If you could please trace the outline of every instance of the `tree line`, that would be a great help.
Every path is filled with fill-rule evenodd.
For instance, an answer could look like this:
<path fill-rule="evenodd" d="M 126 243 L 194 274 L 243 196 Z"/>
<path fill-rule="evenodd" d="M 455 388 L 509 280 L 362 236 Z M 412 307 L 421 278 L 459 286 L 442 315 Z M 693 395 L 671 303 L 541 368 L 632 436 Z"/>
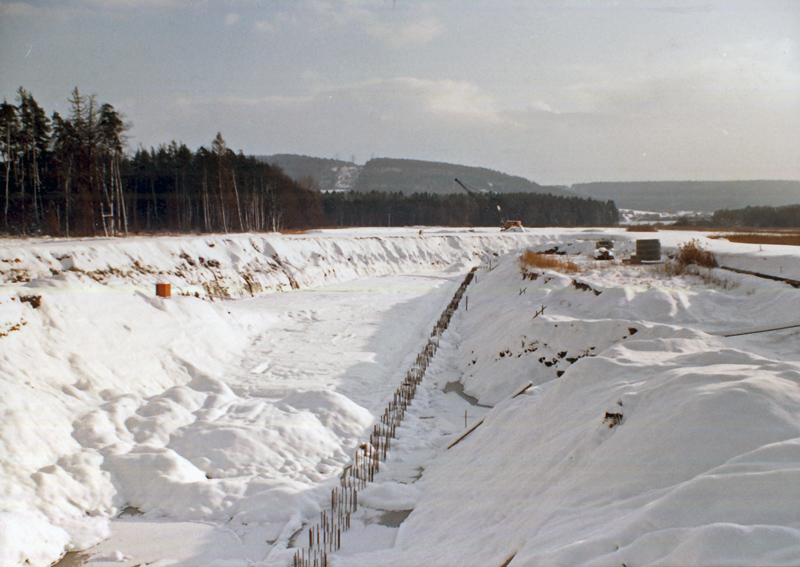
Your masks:
<path fill-rule="evenodd" d="M 140 147 L 130 156 L 126 151 L 128 125 L 112 105 L 98 103 L 94 96 L 87 96 L 74 89 L 69 99 L 68 115 L 63 117 L 56 111 L 49 117 L 29 92 L 20 87 L 14 105 L 5 99 L 0 107 L 0 161 L 3 179 L 2 231 L 9 234 L 41 234 L 73 236 L 117 235 L 144 231 L 219 232 L 263 231 L 318 226 L 325 224 L 317 194 L 298 185 L 278 168 L 231 150 L 220 133 L 209 145 L 193 152 L 184 144 L 175 142 L 148 149 Z"/>
<path fill-rule="evenodd" d="M 783 228 L 800 228 L 800 205 L 788 205 L 777 207 L 761 206 L 730 210 L 719 210 L 714 212 L 710 224 L 716 227 L 745 227 L 760 228 L 764 227 Z"/>
<path fill-rule="evenodd" d="M 229 149 L 221 133 L 208 145 L 194 151 L 175 141 L 152 148 L 138 147 L 132 154 L 127 149 L 129 125 L 112 105 L 98 102 L 94 95 L 87 96 L 73 89 L 65 117 L 54 111 L 49 117 L 30 93 L 20 86 L 14 104 L 4 100 L 0 108 L 0 173 L 3 185 L 2 232 L 8 234 L 70 236 L 121 235 L 144 232 L 230 232 L 273 231 L 330 226 L 401 226 L 405 225 L 490 226 L 500 223 L 493 211 L 497 204 L 528 226 L 562 225 L 571 226 L 616 224 L 618 217 L 614 203 L 529 193 L 486 196 L 487 202 L 464 195 L 377 193 L 320 193 L 311 181 L 293 181 L 280 168 Z"/>
<path fill-rule="evenodd" d="M 404 226 L 427 225 L 450 226 L 500 226 L 504 220 L 519 220 L 527 227 L 560 226 L 608 226 L 618 224 L 619 214 L 613 202 L 538 193 L 527 193 L 485 194 L 476 198 L 465 194 L 444 194 L 418 193 L 407 196 L 400 192 L 372 192 L 366 193 L 350 192 L 346 193 L 330 193 L 321 195 L 322 207 L 326 217 L 332 226 Z"/>

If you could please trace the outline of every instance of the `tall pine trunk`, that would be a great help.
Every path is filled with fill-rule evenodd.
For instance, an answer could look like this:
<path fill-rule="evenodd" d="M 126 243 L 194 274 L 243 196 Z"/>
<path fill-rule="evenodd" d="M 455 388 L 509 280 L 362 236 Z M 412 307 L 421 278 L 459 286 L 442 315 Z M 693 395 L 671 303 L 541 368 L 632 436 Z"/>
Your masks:
<path fill-rule="evenodd" d="M 240 232 L 244 232 L 244 228 L 240 203 L 238 190 L 236 180 L 235 173 L 232 168 L 231 174 L 232 172 L 232 177 L 235 196 L 237 207 L 238 216 L 240 227 Z"/>

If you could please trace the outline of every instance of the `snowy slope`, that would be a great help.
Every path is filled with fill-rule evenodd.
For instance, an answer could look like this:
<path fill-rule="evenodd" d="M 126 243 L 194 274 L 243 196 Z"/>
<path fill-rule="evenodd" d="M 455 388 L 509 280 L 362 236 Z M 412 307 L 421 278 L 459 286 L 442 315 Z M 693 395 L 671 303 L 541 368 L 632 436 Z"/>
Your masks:
<path fill-rule="evenodd" d="M 391 274 L 437 273 L 475 263 L 490 249 L 506 251 L 542 237 L 498 234 L 459 235 L 431 230 L 422 237 L 416 231 L 303 236 L 257 235 L 76 240 L 4 240 L 0 246 L 0 394 L 4 418 L 0 425 L 0 526 L 0 564 L 48 564 L 66 549 L 84 549 L 109 534 L 108 520 L 126 506 L 172 518 L 260 523 L 263 539 L 275 540 L 284 528 L 317 511 L 321 493 L 313 491 L 340 471 L 352 448 L 380 408 L 380 393 L 396 386 L 372 384 L 377 400 L 352 385 L 361 373 L 380 368 L 383 381 L 397 363 L 369 337 L 396 304 L 404 304 L 398 323 L 414 321 L 406 337 L 387 330 L 377 339 L 394 343 L 409 355 L 445 297 L 432 292 L 448 278 L 395 281 L 385 290 L 378 286 L 330 292 L 325 301 L 330 327 L 320 326 L 319 296 L 296 296 L 297 303 L 284 310 L 278 295 L 269 303 L 207 301 L 200 298 L 253 295 Z M 167 301 L 153 296 L 154 282 L 172 282 L 174 297 Z M 335 313 L 344 291 L 349 293 L 352 314 L 348 324 Z M 315 351 L 298 353 L 298 338 Z M 254 352 L 263 354 L 243 369 Z M 345 322 L 354 330 L 342 333 Z M 358 304 L 370 297 L 369 307 Z"/>
<path fill-rule="evenodd" d="M 335 565 L 721 565 L 794 565 L 800 561 L 800 514 L 797 507 L 800 470 L 800 357 L 796 352 L 797 330 L 732 338 L 719 336 L 750 328 L 799 322 L 800 293 L 786 285 L 735 275 L 721 286 L 706 284 L 700 277 L 670 278 L 653 268 L 592 267 L 576 277 L 544 271 L 536 280 L 524 279 L 514 258 L 507 258 L 491 272 L 481 274 L 470 294 L 470 307 L 453 325 L 460 338 L 461 372 L 467 392 L 494 406 L 483 425 L 452 449 L 440 451 L 417 483 L 419 502 L 400 528 L 394 548 L 352 557 Z M 508 396 L 529 380 L 536 386 L 513 400 Z M 745 265 L 754 261 L 741 248 L 734 258 Z M 734 256 L 731 246 L 719 242 L 719 248 Z M 574 279 L 592 289 L 576 289 Z M 714 269 L 714 278 L 730 277 Z M 545 305 L 544 314 L 532 318 Z"/>
<path fill-rule="evenodd" d="M 378 481 L 362 494 L 364 506 L 330 565 L 501 565 L 513 555 L 510 565 L 595 564 L 797 564 L 800 560 L 800 514 L 796 511 L 800 401 L 796 330 L 725 338 L 732 332 L 794 323 L 800 291 L 778 282 L 717 270 L 705 277 L 671 277 L 657 267 L 592 262 L 595 239 L 612 237 L 619 257 L 633 251 L 636 234 L 613 230 L 552 230 L 512 234 L 437 229 L 318 231 L 307 235 L 228 235 L 96 240 L 0 240 L 0 495 L 0 565 L 48 565 L 67 550 L 91 549 L 85 559 L 93 567 L 145 564 L 290 565 L 294 533 L 318 516 L 340 474 L 398 384 L 469 266 L 483 265 L 468 293 L 468 309 L 458 311 Z M 800 279 L 800 253 L 790 247 L 759 247 L 702 239 L 726 265 Z M 523 280 L 516 253 L 524 248 L 564 250 L 585 267 L 579 275 L 546 272 Z M 170 281 L 177 296 L 167 300 L 152 297 L 155 281 Z M 666 251 L 697 234 L 659 233 Z M 447 445 L 485 415 L 485 423 L 449 451 Z M 509 396 L 530 381 L 535 386 L 513 400 Z"/>

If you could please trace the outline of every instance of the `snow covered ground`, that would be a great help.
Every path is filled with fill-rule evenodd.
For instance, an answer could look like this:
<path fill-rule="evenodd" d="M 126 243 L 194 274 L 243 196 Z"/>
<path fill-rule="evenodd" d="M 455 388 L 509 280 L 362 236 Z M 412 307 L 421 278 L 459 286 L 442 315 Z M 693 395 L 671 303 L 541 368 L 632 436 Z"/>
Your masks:
<path fill-rule="evenodd" d="M 1 240 L 0 250 L 0 565 L 49 565 L 70 549 L 69 562 L 95 567 L 148 565 L 290 565 L 303 532 L 330 503 L 330 492 L 430 335 L 433 325 L 470 267 L 482 265 L 448 331 L 375 482 L 359 494 L 359 509 L 339 551 L 329 555 L 330 566 L 419 565 L 797 565 L 800 559 L 800 358 L 797 329 L 730 337 L 740 331 L 800 324 L 800 291 L 785 284 L 720 270 L 699 276 L 670 276 L 663 268 L 591 260 L 597 238 L 612 238 L 618 258 L 633 252 L 636 234 L 617 229 L 532 231 L 513 233 L 433 229 L 321 231 L 303 235 L 232 235 L 80 240 Z M 658 232 L 666 251 L 695 236 L 727 266 L 800 279 L 800 251 L 791 247 L 734 244 L 689 233 Z M 578 275 L 549 272 L 524 277 L 516 258 L 524 248 L 565 250 L 583 269 Z M 155 282 L 172 282 L 173 298 L 154 298 Z M 454 440 L 485 417 L 485 422 L 449 450 Z M 524 395 L 510 397 L 532 381 Z"/>

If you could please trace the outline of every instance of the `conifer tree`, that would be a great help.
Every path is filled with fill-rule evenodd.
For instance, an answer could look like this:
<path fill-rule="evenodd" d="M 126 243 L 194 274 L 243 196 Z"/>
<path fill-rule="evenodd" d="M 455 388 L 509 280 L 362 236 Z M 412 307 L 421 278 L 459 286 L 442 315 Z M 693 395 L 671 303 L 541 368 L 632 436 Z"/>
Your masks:
<path fill-rule="evenodd" d="M 9 193 L 11 178 L 11 171 L 12 163 L 16 161 L 16 145 L 19 132 L 19 123 L 16 106 L 8 103 L 5 99 L 0 107 L 0 153 L 5 165 L 4 192 L 5 199 L 4 204 L 4 228 L 8 231 Z"/>

